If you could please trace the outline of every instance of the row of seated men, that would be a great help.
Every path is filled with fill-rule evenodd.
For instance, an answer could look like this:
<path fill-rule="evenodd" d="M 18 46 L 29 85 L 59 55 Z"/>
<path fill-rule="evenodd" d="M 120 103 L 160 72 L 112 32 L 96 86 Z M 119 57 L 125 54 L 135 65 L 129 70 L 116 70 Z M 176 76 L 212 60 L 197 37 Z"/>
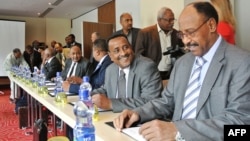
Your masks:
<path fill-rule="evenodd" d="M 134 108 L 145 103 L 149 100 L 159 97 L 162 89 L 162 79 L 155 63 L 151 59 L 135 54 L 126 36 L 122 34 L 119 34 L 111 37 L 107 42 L 105 39 L 98 39 L 94 41 L 92 53 L 94 58 L 98 63 L 96 67 L 93 67 L 89 60 L 81 56 L 81 49 L 77 46 L 70 47 L 70 58 L 66 60 L 64 69 L 62 70 L 61 75 L 64 81 L 63 86 L 64 90 L 73 93 L 77 93 L 82 82 L 82 77 L 86 75 L 90 76 L 90 82 L 93 88 L 92 97 L 93 102 L 100 108 L 105 109 L 112 110 L 115 112 L 119 112 L 126 108 Z M 61 70 L 61 65 L 56 57 L 52 48 L 47 48 L 44 53 L 47 58 L 43 70 L 48 80 L 54 79 L 56 72 Z M 121 73 L 121 69 L 125 74 L 125 90 L 119 93 L 119 87 L 121 87 L 119 83 Z M 47 76 L 52 76 L 51 78 Z"/>
<path fill-rule="evenodd" d="M 181 39 L 177 37 L 177 31 L 173 27 L 175 18 L 171 9 L 164 7 L 158 11 L 157 18 L 157 24 L 151 27 L 141 30 L 132 26 L 132 16 L 128 13 L 123 13 L 120 17 L 120 22 L 123 28 L 113 34 L 114 40 L 116 41 L 112 45 L 109 39 L 107 42 L 103 39 L 98 39 L 93 42 L 92 56 L 96 60 L 97 65 L 91 64 L 88 59 L 82 57 L 80 48 L 76 46 L 71 47 L 69 55 L 71 57 L 65 61 L 65 65 L 61 73 L 64 80 L 63 86 L 65 91 L 67 91 L 78 94 L 79 86 L 82 82 L 82 77 L 86 75 L 90 76 L 90 82 L 93 87 L 93 94 L 92 98 L 97 106 L 103 109 L 111 109 L 116 112 L 120 112 L 123 108 L 134 108 L 145 103 L 149 100 L 160 96 L 160 93 L 162 89 L 162 80 L 168 79 L 174 63 L 172 62 L 171 54 L 165 55 L 162 53 L 168 51 L 168 46 L 183 46 Z M 47 61 L 52 63 L 45 63 L 43 70 L 50 81 L 54 76 L 55 78 L 56 71 L 60 71 L 60 67 L 54 64 L 52 66 L 53 50 L 51 49 L 46 49 L 44 53 Z M 120 70 L 124 70 L 126 81 L 126 89 L 122 96 L 118 93 Z M 176 58 L 184 54 L 179 52 L 173 56 Z M 48 70 L 53 67 L 55 71 Z M 49 75 L 53 72 L 53 76 Z M 55 45 L 55 50 L 57 46 Z"/>

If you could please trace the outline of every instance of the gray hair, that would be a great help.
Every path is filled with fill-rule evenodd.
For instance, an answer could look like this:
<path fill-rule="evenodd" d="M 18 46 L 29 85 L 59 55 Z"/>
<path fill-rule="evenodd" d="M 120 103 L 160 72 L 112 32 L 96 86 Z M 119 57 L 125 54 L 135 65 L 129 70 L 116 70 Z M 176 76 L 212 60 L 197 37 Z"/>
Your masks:
<path fill-rule="evenodd" d="M 169 8 L 167 7 L 163 7 L 158 11 L 157 18 L 157 19 L 161 19 L 165 13 L 167 11 L 171 11 L 171 12 L 173 11 Z"/>

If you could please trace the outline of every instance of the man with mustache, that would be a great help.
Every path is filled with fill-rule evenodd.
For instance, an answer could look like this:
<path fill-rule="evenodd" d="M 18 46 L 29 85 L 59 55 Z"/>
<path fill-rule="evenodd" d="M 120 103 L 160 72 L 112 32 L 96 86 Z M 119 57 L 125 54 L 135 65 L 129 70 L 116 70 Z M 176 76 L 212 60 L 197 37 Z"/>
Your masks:
<path fill-rule="evenodd" d="M 166 7 L 162 7 L 158 12 L 157 17 L 157 24 L 150 26 L 140 30 L 138 34 L 135 48 L 135 52 L 136 54 L 140 54 L 153 60 L 157 65 L 162 79 L 165 80 L 169 79 L 169 76 L 175 61 L 179 56 L 183 55 L 183 52 L 177 47 L 182 47 L 184 46 L 181 40 L 182 39 L 179 39 L 177 35 L 178 31 L 177 30 L 173 28 L 175 20 L 175 18 L 174 14 L 171 9 Z M 164 55 L 163 53 L 169 52 L 174 50 L 174 54 L 171 55 L 169 54 Z"/>
<path fill-rule="evenodd" d="M 113 110 L 113 112 L 120 112 L 126 108 L 131 109 L 139 106 L 147 102 L 152 99 L 160 97 L 160 93 L 162 89 L 162 84 L 160 76 L 155 63 L 151 60 L 140 55 L 139 56 L 135 56 L 131 46 L 126 36 L 127 35 L 120 34 L 112 36 L 108 40 L 108 53 L 111 59 L 115 63 L 108 65 L 110 66 L 106 69 L 104 86 L 100 88 L 93 90 L 92 95 L 92 102 L 100 108 L 108 110 Z M 118 80 L 124 72 L 125 75 L 122 81 Z M 122 92 L 121 88 L 125 88 Z"/>
<path fill-rule="evenodd" d="M 86 75 L 90 64 L 88 59 L 84 58 L 82 55 L 82 53 L 80 47 L 76 45 L 75 45 L 70 48 L 70 58 L 65 61 L 65 68 L 62 72 L 61 75 L 63 79 L 64 80 L 68 80 L 69 82 L 74 83 L 73 81 L 71 82 L 71 78 L 74 77 L 79 77 L 81 78 Z"/>
<path fill-rule="evenodd" d="M 195 2 L 186 6 L 180 15 L 179 20 L 180 37 L 184 43 L 189 48 L 190 52 L 179 58 L 176 62 L 172 72 L 167 86 L 162 93 L 162 98 L 152 100 L 144 105 L 133 110 L 124 110 L 114 121 L 114 126 L 119 130 L 125 127 L 129 127 L 134 123 L 143 123 L 138 131 L 146 140 L 155 141 L 167 141 L 171 140 L 184 141 L 224 141 L 224 125 L 249 125 L 250 121 L 250 75 L 249 71 L 250 65 L 250 53 L 247 51 L 226 42 L 217 31 L 218 15 L 214 7 L 208 2 Z"/>

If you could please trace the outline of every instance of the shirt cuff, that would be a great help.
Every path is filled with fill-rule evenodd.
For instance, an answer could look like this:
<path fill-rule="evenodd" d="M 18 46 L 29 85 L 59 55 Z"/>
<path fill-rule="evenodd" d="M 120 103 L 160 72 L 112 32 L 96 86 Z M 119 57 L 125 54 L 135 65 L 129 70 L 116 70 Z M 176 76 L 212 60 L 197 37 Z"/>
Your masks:
<path fill-rule="evenodd" d="M 175 140 L 178 141 L 185 141 L 185 140 L 182 136 L 179 131 L 178 131 L 175 137 Z"/>

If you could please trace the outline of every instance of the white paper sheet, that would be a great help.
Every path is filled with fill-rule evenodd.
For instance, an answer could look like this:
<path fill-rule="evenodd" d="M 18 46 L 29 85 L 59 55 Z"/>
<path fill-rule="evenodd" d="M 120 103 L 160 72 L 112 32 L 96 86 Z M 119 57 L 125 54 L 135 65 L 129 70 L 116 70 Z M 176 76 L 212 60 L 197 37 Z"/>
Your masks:
<path fill-rule="evenodd" d="M 132 128 L 128 128 L 122 129 L 122 132 L 128 135 L 133 138 L 137 141 L 146 141 L 143 137 L 143 136 L 139 134 L 139 128 L 141 127 L 130 127 Z"/>

